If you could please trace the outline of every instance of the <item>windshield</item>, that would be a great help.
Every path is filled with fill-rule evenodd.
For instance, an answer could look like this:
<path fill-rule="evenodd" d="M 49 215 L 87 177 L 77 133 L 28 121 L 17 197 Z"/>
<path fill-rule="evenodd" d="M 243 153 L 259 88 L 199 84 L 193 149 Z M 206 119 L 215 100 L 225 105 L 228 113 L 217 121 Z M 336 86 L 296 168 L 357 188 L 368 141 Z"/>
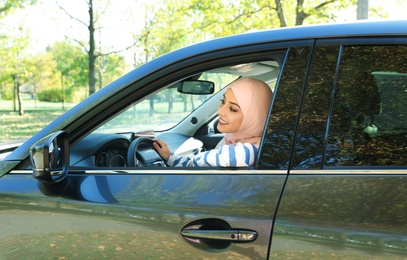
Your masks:
<path fill-rule="evenodd" d="M 239 76 L 226 73 L 221 73 L 215 72 L 204 72 L 199 78 L 199 80 L 205 80 L 214 82 L 215 86 L 215 93 L 208 95 L 197 95 L 185 94 L 178 92 L 176 88 L 170 86 L 161 90 L 153 95 L 130 107 L 120 114 L 97 129 L 96 132 L 112 133 L 116 133 L 133 131 L 137 132 L 147 130 L 162 131 L 170 129 L 179 123 L 193 111 L 216 93 L 238 78 Z"/>

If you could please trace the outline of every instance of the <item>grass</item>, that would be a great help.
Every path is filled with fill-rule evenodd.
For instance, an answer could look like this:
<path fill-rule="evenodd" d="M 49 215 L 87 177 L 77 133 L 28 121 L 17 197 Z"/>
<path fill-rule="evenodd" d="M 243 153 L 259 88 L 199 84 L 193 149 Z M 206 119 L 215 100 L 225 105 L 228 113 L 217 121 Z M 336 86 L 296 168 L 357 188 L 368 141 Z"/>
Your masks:
<path fill-rule="evenodd" d="M 0 100 L 0 144 L 5 143 L 25 140 L 32 136 L 76 104 L 44 102 L 29 100 L 23 100 L 23 105 L 24 111 L 23 115 L 19 115 L 19 111 L 14 111 L 14 107 L 12 101 L 8 100 Z M 184 103 L 179 101 L 173 103 L 173 107 L 170 117 L 167 112 L 168 108 L 168 103 L 164 102 L 155 102 L 154 106 L 155 114 L 149 115 L 150 106 L 149 101 L 144 101 L 137 105 L 137 109 L 131 108 L 114 119 L 104 126 L 106 128 L 120 127 L 121 126 L 128 127 L 130 122 L 136 123 L 134 131 L 140 131 L 149 129 L 160 130 L 166 129 L 172 127 L 190 112 L 184 112 Z M 200 105 L 202 101 L 195 101 L 196 106 Z M 190 104 L 188 109 L 191 110 Z"/>
<path fill-rule="evenodd" d="M 19 115 L 19 111 L 14 111 L 14 106 L 11 100 L 0 100 L 0 143 L 24 140 L 30 137 L 71 108 L 75 104 L 67 104 L 47 102 L 43 102 L 31 100 L 23 100 L 23 107 L 24 111 L 23 115 Z"/>

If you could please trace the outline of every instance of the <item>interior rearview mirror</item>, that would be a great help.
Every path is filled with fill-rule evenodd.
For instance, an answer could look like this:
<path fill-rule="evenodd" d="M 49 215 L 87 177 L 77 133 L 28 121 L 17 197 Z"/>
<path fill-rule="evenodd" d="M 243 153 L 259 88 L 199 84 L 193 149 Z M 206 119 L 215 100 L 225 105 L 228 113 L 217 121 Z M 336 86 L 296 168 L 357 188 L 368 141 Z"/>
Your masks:
<path fill-rule="evenodd" d="M 63 131 L 59 131 L 43 138 L 33 145 L 30 150 L 30 155 L 33 171 L 33 177 L 41 182 L 52 183 L 57 183 L 65 179 L 68 173 L 69 167 L 69 145 L 68 134 Z"/>
<path fill-rule="evenodd" d="M 213 94 L 215 85 L 214 83 L 210 81 L 198 80 L 184 80 L 186 81 L 181 81 L 176 84 L 178 92 L 187 94 L 204 95 L 209 94 Z"/>

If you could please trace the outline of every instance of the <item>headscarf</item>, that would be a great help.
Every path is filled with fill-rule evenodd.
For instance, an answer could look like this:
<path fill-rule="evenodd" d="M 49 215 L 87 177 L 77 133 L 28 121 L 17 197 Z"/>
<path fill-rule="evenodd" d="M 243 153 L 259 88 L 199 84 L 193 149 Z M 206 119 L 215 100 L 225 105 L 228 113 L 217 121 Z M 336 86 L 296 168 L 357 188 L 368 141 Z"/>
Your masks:
<path fill-rule="evenodd" d="M 233 92 L 235 96 L 243 114 L 243 119 L 240 127 L 238 131 L 234 133 L 225 133 L 224 144 L 235 144 L 239 142 L 257 144 L 260 142 L 268 112 L 272 96 L 272 92 L 269 86 L 262 81 L 251 78 L 241 78 L 231 84 L 229 87 Z"/>

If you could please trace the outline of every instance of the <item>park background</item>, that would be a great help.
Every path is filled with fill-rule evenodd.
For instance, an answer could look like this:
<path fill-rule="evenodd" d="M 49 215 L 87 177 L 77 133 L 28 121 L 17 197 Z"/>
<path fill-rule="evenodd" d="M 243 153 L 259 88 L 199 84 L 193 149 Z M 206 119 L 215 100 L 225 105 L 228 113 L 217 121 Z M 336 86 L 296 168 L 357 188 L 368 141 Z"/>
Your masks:
<path fill-rule="evenodd" d="M 372 20 L 385 19 L 403 19 L 407 4 L 404 0 L 382 1 L 378 0 L 176 0 L 5 0 L 0 3 L 0 102 L 0 144 L 11 142 L 20 142 L 30 137 L 73 106 L 117 78 L 144 63 L 173 50 L 198 42 L 234 34 L 282 27 L 324 23 L 335 23 L 366 19 Z"/>

